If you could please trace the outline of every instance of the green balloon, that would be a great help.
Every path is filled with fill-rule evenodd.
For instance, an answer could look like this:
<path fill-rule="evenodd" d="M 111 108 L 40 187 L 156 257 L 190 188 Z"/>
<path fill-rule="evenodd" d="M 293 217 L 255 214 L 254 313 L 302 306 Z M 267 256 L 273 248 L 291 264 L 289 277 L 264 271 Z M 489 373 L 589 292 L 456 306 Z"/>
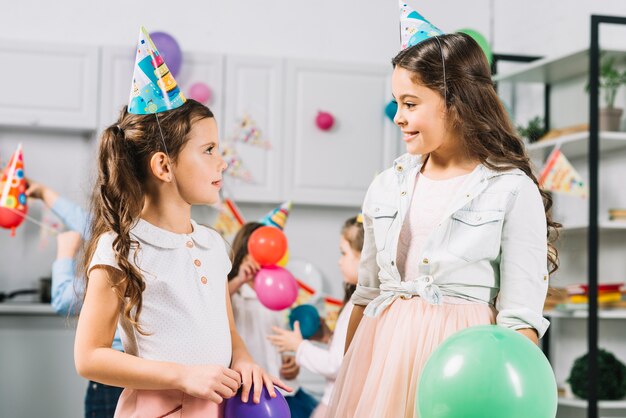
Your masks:
<path fill-rule="evenodd" d="M 557 389 L 554 374 L 548 361 L 540 349 L 527 338 L 517 332 L 500 326 L 485 325 L 467 328 L 449 337 L 432 353 L 425 365 L 418 385 L 417 408 L 419 418 L 554 418 L 557 410 Z"/>
<path fill-rule="evenodd" d="M 456 32 L 463 33 L 468 35 L 476 41 L 486 55 L 489 65 L 491 65 L 493 61 L 493 54 L 490 47 L 489 43 L 485 37 L 479 32 L 472 29 L 461 29 Z"/>

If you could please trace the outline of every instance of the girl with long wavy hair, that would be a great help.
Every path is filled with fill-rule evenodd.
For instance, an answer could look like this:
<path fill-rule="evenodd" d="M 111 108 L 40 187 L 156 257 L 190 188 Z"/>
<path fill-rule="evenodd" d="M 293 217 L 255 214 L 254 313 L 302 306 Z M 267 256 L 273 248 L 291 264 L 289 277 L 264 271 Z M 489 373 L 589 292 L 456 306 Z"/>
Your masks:
<path fill-rule="evenodd" d="M 556 269 L 556 253 L 551 242 L 556 224 L 550 219 L 550 198 L 540 190 L 524 147 L 495 91 L 486 57 L 476 42 L 465 34 L 442 34 L 430 37 L 403 50 L 393 59 L 392 92 L 399 106 L 393 122 L 401 129 L 407 153 L 396 160 L 391 168 L 378 175 L 369 188 L 363 206 L 365 236 L 359 272 L 359 282 L 352 299 L 354 305 L 347 338 L 348 349 L 335 386 L 327 418 L 416 418 L 415 400 L 420 373 L 431 352 L 445 339 L 455 332 L 474 325 L 495 324 L 518 331 L 534 342 L 544 334 L 549 324 L 542 315 L 550 271 Z"/>

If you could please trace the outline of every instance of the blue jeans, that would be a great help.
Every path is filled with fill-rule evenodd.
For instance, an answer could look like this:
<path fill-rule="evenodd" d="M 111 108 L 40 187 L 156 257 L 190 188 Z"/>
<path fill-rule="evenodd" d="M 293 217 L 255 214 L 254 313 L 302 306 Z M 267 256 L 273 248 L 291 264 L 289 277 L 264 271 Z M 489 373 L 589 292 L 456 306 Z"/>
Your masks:
<path fill-rule="evenodd" d="M 90 381 L 87 390 L 85 401 L 85 418 L 113 418 L 118 400 L 123 388 L 110 386 Z"/>
<path fill-rule="evenodd" d="M 291 418 L 309 418 L 319 402 L 315 398 L 300 388 L 296 392 L 293 396 L 284 396 L 287 402 L 291 413 Z"/>

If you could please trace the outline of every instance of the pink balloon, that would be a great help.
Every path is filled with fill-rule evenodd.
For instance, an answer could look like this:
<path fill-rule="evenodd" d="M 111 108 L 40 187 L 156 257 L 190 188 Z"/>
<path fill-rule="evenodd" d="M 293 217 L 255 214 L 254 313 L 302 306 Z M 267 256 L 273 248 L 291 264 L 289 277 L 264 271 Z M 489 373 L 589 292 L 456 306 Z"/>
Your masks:
<path fill-rule="evenodd" d="M 197 83 L 192 84 L 189 88 L 188 94 L 189 98 L 193 99 L 201 103 L 206 105 L 211 101 L 212 97 L 212 92 L 209 86 L 204 83 L 200 82 L 195 82 Z"/>
<path fill-rule="evenodd" d="M 290 272 L 283 268 L 276 266 L 268 266 L 260 269 L 256 275 L 254 281 L 255 290 L 260 302 L 266 307 L 271 310 L 282 310 L 291 306 L 296 300 L 298 293 L 298 286 L 296 281 Z"/>
<path fill-rule="evenodd" d="M 333 115 L 327 112 L 321 111 L 317 115 L 316 119 L 316 123 L 319 129 L 326 131 L 331 129 L 334 124 L 334 119 Z"/>

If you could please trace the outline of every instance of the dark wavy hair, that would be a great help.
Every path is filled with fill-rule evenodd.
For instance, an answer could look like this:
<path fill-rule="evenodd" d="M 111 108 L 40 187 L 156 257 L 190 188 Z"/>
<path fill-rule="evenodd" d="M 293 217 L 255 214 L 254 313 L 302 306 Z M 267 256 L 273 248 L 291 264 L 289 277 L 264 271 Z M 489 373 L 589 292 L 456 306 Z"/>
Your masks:
<path fill-rule="evenodd" d="M 523 142 L 516 132 L 506 111 L 495 90 L 491 77 L 490 69 L 485 55 L 479 46 L 470 36 L 460 33 L 454 33 L 431 38 L 403 50 L 392 59 L 393 66 L 402 68 L 412 73 L 413 81 L 438 93 L 445 101 L 445 107 L 447 114 L 448 126 L 462 138 L 466 153 L 491 169 L 497 171 L 504 171 L 517 168 L 523 171 L 539 187 Z M 558 252 L 554 244 L 558 236 L 559 223 L 553 221 L 551 217 L 552 198 L 549 193 L 539 189 L 543 200 L 547 223 L 548 251 L 548 267 L 551 274 L 558 269 Z"/>
<path fill-rule="evenodd" d="M 113 232 L 117 236 L 112 243 L 116 261 L 122 273 L 116 281 L 111 284 L 122 304 L 124 317 L 129 320 L 138 331 L 142 332 L 138 322 L 142 308 L 142 293 L 145 288 L 145 282 L 140 271 L 128 258 L 131 250 L 139 248 L 139 243 L 131 238 L 130 231 L 139 218 L 144 204 L 145 184 L 149 174 L 149 160 L 157 152 L 167 152 L 172 162 L 176 162 L 178 156 L 186 143 L 193 124 L 200 120 L 214 117 L 210 109 L 194 100 L 187 100 L 181 107 L 159 114 L 138 115 L 129 113 L 126 105 L 122 110 L 117 122 L 105 129 L 100 140 L 97 160 L 98 164 L 98 174 L 91 201 L 92 220 L 90 226 L 90 237 L 86 245 L 82 265 L 85 278 L 88 284 L 88 269 L 100 237 L 107 232 Z M 160 126 L 160 130 L 156 119 L 158 115 Z"/>

